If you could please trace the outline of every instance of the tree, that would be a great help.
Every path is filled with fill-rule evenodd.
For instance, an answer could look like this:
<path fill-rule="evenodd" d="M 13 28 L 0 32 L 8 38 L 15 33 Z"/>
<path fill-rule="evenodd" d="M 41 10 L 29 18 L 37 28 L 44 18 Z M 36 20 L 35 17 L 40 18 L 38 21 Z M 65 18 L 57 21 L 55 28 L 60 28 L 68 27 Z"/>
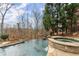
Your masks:
<path fill-rule="evenodd" d="M 54 33 L 54 31 L 55 27 L 54 29 L 55 25 L 54 27 L 55 23 L 53 19 L 55 17 L 53 16 L 54 12 L 53 14 L 54 10 L 52 12 L 52 8 L 53 4 L 48 3 L 45 5 L 45 9 L 43 19 L 43 23 L 46 30 L 49 31 L 51 28 Z M 52 33 L 49 34 L 52 35 Z M 52 6 L 51 7 L 51 5 L 52 5 Z"/>
<path fill-rule="evenodd" d="M 54 32 L 57 32 L 58 35 L 58 31 L 61 17 L 60 18 L 61 14 L 60 16 L 60 11 L 63 5 L 64 4 L 56 3 L 52 4 L 54 3 L 47 3 L 45 6 L 44 19 L 43 23 L 47 31 L 48 30 L 51 28 L 54 34 Z"/>
<path fill-rule="evenodd" d="M 66 32 L 67 35 L 67 20 L 66 22 L 67 19 L 66 14 L 65 7 L 67 4 L 68 3 L 63 3 L 60 5 L 59 14 L 59 18 L 60 20 L 59 21 L 61 25 L 62 34 L 63 36 L 63 32 Z"/>
<path fill-rule="evenodd" d="M 38 35 L 38 29 L 40 28 L 38 27 L 39 26 L 39 21 L 41 19 L 41 13 L 39 11 L 37 11 L 38 9 L 35 9 L 32 12 L 34 18 L 34 22 L 35 22 L 35 31 L 37 32 L 35 33 L 36 35 L 35 36 L 36 36 L 36 39 Z M 37 34 L 36 33 L 37 33 Z"/>
<path fill-rule="evenodd" d="M 44 16 L 43 19 L 43 23 L 46 30 L 49 30 L 51 28 L 54 34 L 55 31 L 58 35 L 59 29 L 62 30 L 62 36 L 64 31 L 67 35 L 69 29 L 71 32 L 71 34 L 76 31 L 77 25 L 77 16 L 75 14 L 76 10 L 79 8 L 79 4 L 77 3 L 70 3 L 72 4 L 64 3 L 47 3 L 45 6 Z"/>
<path fill-rule="evenodd" d="M 6 3 L 0 3 L 0 13 L 2 17 L 1 22 L 1 34 L 3 34 L 3 28 L 5 16 L 8 11 L 14 4 Z"/>
<path fill-rule="evenodd" d="M 76 24 L 77 20 L 77 16 L 75 14 L 76 11 L 79 7 L 79 3 L 70 3 L 72 4 L 68 4 L 65 8 L 66 12 L 67 11 L 66 15 L 67 13 L 67 17 L 70 21 L 70 26 L 71 24 L 70 28 L 71 27 L 70 31 L 71 29 L 71 34 L 75 31 L 76 31 L 77 26 L 76 28 L 77 22 Z M 76 26 L 73 26 L 74 25 Z M 73 31 L 73 29 L 74 29 L 74 30 Z"/>

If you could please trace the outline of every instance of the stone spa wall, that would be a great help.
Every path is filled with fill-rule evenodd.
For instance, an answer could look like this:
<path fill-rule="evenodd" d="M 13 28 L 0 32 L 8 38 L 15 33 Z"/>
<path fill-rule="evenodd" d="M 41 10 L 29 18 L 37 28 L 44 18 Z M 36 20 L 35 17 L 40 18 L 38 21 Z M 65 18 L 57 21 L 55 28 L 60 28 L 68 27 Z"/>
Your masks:
<path fill-rule="evenodd" d="M 78 56 L 79 54 L 79 43 L 77 42 L 72 43 L 68 42 L 63 42 L 55 40 L 54 38 L 57 37 L 57 36 L 55 36 L 51 38 L 48 38 L 49 42 L 48 43 L 49 50 L 48 48 L 48 56 Z M 58 36 L 58 37 L 59 37 L 60 36 Z"/>

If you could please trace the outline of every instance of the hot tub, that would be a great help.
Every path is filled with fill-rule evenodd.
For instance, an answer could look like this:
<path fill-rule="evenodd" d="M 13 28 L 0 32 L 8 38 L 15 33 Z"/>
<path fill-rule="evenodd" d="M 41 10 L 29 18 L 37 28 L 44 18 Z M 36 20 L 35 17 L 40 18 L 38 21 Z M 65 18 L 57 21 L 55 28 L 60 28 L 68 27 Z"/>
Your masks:
<path fill-rule="evenodd" d="M 77 38 L 66 37 L 58 36 L 54 36 L 50 38 L 49 39 L 49 48 L 48 55 L 65 55 L 63 56 L 68 55 L 70 56 L 71 55 L 79 55 L 79 39 Z"/>

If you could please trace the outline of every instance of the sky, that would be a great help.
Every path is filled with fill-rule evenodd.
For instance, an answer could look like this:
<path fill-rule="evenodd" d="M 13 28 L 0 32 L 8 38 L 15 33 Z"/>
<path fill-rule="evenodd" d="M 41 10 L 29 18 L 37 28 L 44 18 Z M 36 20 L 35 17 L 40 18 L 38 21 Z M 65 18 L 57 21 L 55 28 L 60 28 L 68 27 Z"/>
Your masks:
<path fill-rule="evenodd" d="M 33 26 L 36 24 L 34 23 L 34 18 L 32 12 L 34 10 L 40 13 L 41 15 L 43 14 L 43 10 L 44 10 L 45 4 L 42 3 L 23 3 L 21 4 L 21 3 L 17 3 L 14 6 L 10 8 L 10 10 L 6 13 L 4 23 L 7 24 L 6 26 L 9 26 L 10 25 L 10 26 L 13 26 L 13 24 L 15 24 L 21 21 L 21 20 L 20 20 L 21 18 L 20 18 L 21 15 L 24 15 L 24 19 L 26 21 L 27 20 L 27 13 L 28 13 L 28 19 L 30 23 L 32 23 Z M 0 23 L 1 23 L 1 20 L 0 20 Z M 0 18 L 0 19 L 2 19 Z M 10 24 L 8 25 L 8 24 Z M 41 19 L 40 19 L 41 20 Z"/>

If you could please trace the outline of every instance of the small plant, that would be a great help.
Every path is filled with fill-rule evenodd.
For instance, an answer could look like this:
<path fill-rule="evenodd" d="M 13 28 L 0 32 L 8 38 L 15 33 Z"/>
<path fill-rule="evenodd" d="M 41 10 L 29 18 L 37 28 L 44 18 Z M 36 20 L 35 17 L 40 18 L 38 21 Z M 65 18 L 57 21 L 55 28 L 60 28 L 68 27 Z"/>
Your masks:
<path fill-rule="evenodd" d="M 4 40 L 8 38 L 9 35 L 7 34 L 2 34 L 0 37 L 0 38 Z"/>

